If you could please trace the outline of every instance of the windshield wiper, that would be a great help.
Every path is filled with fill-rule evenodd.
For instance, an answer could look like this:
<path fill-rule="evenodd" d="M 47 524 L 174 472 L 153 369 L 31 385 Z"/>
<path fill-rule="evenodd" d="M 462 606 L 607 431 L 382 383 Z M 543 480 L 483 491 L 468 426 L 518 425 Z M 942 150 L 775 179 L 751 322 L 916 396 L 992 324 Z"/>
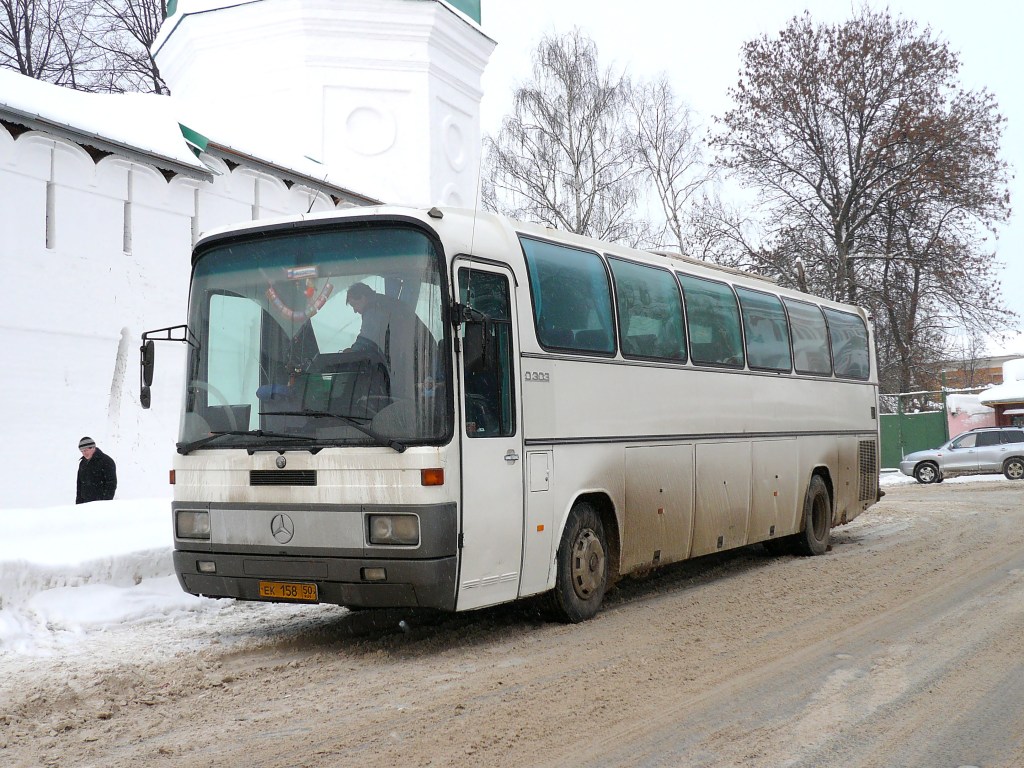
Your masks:
<path fill-rule="evenodd" d="M 276 416 L 304 416 L 312 418 L 332 418 L 341 420 L 355 428 L 379 443 L 387 446 L 399 453 L 404 452 L 407 447 L 403 442 L 386 437 L 364 424 L 360 423 L 359 419 L 352 416 L 322 411 L 305 411 L 261 412 L 261 416 L 271 415 Z"/>
<path fill-rule="evenodd" d="M 309 437 L 273 432 L 257 429 L 255 430 L 237 430 L 217 431 L 197 440 L 185 443 L 177 443 L 176 447 L 179 454 L 186 455 L 196 449 L 227 435 L 238 436 L 251 436 L 265 438 L 295 440 L 306 442 L 311 442 Z"/>

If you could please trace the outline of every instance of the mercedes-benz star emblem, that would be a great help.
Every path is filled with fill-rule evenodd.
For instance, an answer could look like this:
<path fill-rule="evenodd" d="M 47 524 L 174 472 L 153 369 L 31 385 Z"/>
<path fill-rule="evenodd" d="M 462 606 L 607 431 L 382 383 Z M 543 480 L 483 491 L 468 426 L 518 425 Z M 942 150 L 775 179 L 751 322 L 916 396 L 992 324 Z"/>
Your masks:
<path fill-rule="evenodd" d="M 289 542 L 292 538 L 294 534 L 294 524 L 291 518 L 286 514 L 278 514 L 271 520 L 271 533 L 278 542 L 284 544 Z"/>
<path fill-rule="evenodd" d="M 277 456 L 275 463 L 278 469 L 284 469 L 287 464 L 287 459 L 283 456 Z"/>

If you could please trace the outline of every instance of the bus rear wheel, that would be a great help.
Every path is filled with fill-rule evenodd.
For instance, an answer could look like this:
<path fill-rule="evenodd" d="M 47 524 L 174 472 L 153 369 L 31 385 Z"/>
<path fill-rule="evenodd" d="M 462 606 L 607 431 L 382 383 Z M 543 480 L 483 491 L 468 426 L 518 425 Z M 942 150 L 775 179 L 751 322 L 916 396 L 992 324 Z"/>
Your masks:
<path fill-rule="evenodd" d="M 594 507 L 586 502 L 577 502 L 571 509 L 558 549 L 556 560 L 557 571 L 552 606 L 557 618 L 570 623 L 577 623 L 593 617 L 599 611 L 607 586 L 608 560 L 608 549 L 602 522 Z"/>
<path fill-rule="evenodd" d="M 828 550 L 832 517 L 832 510 L 830 494 L 824 481 L 819 475 L 813 475 L 809 484 L 805 498 L 803 512 L 803 530 L 796 540 L 796 547 L 799 554 L 810 556 L 822 555 Z"/>

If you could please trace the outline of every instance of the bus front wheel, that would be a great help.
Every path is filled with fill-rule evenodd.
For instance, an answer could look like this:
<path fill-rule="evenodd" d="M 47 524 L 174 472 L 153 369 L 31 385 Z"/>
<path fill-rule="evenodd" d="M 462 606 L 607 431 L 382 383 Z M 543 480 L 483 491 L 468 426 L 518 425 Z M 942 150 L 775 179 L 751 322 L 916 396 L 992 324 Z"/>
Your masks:
<path fill-rule="evenodd" d="M 586 502 L 577 502 L 571 509 L 558 549 L 556 559 L 557 571 L 555 587 L 553 593 L 553 607 L 558 618 L 571 623 L 581 622 L 594 616 L 599 610 L 607 586 L 608 552 L 603 525 L 594 507 Z"/>
<path fill-rule="evenodd" d="M 800 554 L 811 556 L 824 554 L 828 550 L 832 517 L 832 512 L 830 494 L 824 481 L 819 475 L 813 475 L 809 484 L 805 498 L 803 510 L 803 530 L 797 540 L 797 549 Z"/>

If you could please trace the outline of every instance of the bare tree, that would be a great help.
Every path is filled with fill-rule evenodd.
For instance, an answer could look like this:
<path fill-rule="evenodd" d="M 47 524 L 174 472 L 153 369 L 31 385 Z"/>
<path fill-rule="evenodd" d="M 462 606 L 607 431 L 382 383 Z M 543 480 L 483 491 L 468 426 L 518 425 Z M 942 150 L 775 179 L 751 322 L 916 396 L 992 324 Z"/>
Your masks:
<path fill-rule="evenodd" d="M 164 0 L 0 0 L 0 66 L 14 69 L 27 76 L 80 90 L 109 92 L 136 91 L 167 93 L 167 88 L 149 51 L 167 14 Z"/>
<path fill-rule="evenodd" d="M 862 303 L 875 309 L 876 319 L 885 326 L 889 368 L 883 365 L 882 374 L 898 392 L 919 389 L 935 360 L 946 359 L 956 350 L 950 345 L 965 334 L 996 333 L 1007 327 L 1014 315 L 1004 311 L 998 282 L 993 273 L 995 262 L 984 238 L 979 238 L 956 198 L 936 194 L 925 185 L 890 198 L 872 230 L 879 236 L 874 249 L 879 255 L 865 264 L 871 276 L 863 282 Z"/>
<path fill-rule="evenodd" d="M 0 66 L 13 69 L 29 77 L 74 88 L 92 90 L 95 83 L 95 64 L 98 57 L 86 32 L 90 6 L 83 0 L 0 0 Z"/>
<path fill-rule="evenodd" d="M 626 119 L 626 77 L 601 67 L 594 42 L 577 30 L 561 37 L 543 36 L 533 56 L 533 80 L 515 90 L 513 112 L 505 118 L 497 138 L 485 137 L 485 166 L 484 203 L 489 209 L 572 232 L 635 245 L 650 239 L 648 224 L 637 215 L 640 169 L 635 160 L 630 131 Z"/>
<path fill-rule="evenodd" d="M 704 161 L 703 145 L 697 134 L 698 127 L 691 109 L 679 101 L 666 77 L 662 75 L 657 81 L 634 85 L 627 90 L 627 99 L 634 121 L 632 140 L 634 153 L 651 184 L 661 206 L 665 221 L 661 241 L 671 234 L 672 242 L 658 245 L 670 245 L 684 252 L 691 248 L 688 219 L 691 214 L 695 197 L 713 176 Z"/>
<path fill-rule="evenodd" d="M 165 94 L 170 93 L 150 52 L 162 24 L 167 14 L 165 0 L 95 0 L 93 36 L 94 45 L 106 54 L 107 65 L 106 69 L 109 91 L 138 91 Z"/>
<path fill-rule="evenodd" d="M 983 385 L 983 381 L 979 377 L 979 366 L 986 356 L 986 337 L 978 333 L 973 333 L 959 339 L 956 349 L 957 354 L 955 358 L 959 363 L 963 377 L 952 385 L 956 388 L 975 388 Z"/>
<path fill-rule="evenodd" d="M 973 327 L 1006 318 L 992 268 L 994 255 L 983 246 L 986 235 L 1009 216 L 1008 169 L 998 156 L 1004 122 L 991 93 L 966 91 L 958 84 L 959 60 L 929 29 L 864 7 L 852 20 L 835 26 L 815 25 L 808 14 L 793 19 L 776 38 L 762 37 L 744 45 L 739 85 L 729 91 L 735 106 L 721 119 L 715 141 L 722 165 L 760 192 L 776 263 L 802 257 L 808 288 L 831 298 L 865 304 L 875 314 L 880 348 L 891 354 L 893 383 L 913 381 L 917 354 L 941 348 L 945 334 L 958 322 Z M 796 270 L 778 269 L 783 278 Z"/>

